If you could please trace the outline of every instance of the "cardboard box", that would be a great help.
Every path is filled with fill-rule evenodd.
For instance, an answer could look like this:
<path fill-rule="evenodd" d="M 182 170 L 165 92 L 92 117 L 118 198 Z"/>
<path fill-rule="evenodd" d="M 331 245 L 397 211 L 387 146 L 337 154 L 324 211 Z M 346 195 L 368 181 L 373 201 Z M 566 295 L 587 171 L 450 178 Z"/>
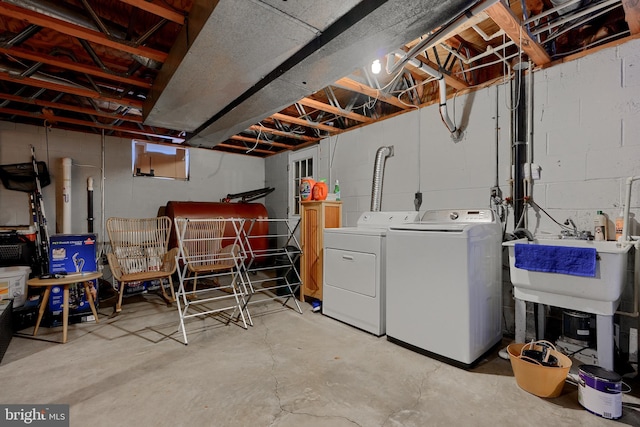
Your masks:
<path fill-rule="evenodd" d="M 143 281 L 131 282 L 127 283 L 124 289 L 124 296 L 134 295 L 151 291 L 160 290 L 160 279 L 155 279 L 148 281 Z M 168 287 L 168 279 L 163 279 L 163 283 L 165 287 Z M 119 289 L 120 283 L 116 281 L 116 288 Z"/>
<path fill-rule="evenodd" d="M 41 322 L 41 326 L 48 327 L 58 327 L 63 326 L 62 314 L 53 314 L 50 312 L 46 312 Z M 70 325 L 73 324 L 88 322 L 95 322 L 95 316 L 90 312 L 84 312 L 82 313 L 77 313 L 72 316 L 70 314 L 68 321 Z"/>
<path fill-rule="evenodd" d="M 92 312 L 86 296 L 84 286 L 81 284 L 73 284 L 69 286 L 69 317 L 82 314 L 83 316 L 87 312 Z M 63 286 L 53 286 L 49 297 L 48 306 L 48 310 L 51 314 L 56 315 L 61 314 L 63 309 Z M 98 307 L 98 287 L 97 280 L 91 280 L 90 290 L 92 294 L 96 308 Z"/>
<path fill-rule="evenodd" d="M 50 273 L 62 273 L 93 272 L 97 271 L 96 256 L 96 234 L 57 234 L 50 237 Z"/>
<path fill-rule="evenodd" d="M 97 271 L 96 252 L 96 234 L 58 234 L 50 236 L 50 273 L 64 273 L 93 272 Z M 91 311 L 82 284 L 74 284 L 69 286 L 69 309 L 70 323 L 74 322 L 71 317 L 78 315 L 86 317 L 86 313 Z M 63 286 L 52 286 L 47 308 L 52 316 L 62 314 L 63 298 Z M 98 305 L 98 280 L 92 280 L 90 286 L 96 308 Z"/>

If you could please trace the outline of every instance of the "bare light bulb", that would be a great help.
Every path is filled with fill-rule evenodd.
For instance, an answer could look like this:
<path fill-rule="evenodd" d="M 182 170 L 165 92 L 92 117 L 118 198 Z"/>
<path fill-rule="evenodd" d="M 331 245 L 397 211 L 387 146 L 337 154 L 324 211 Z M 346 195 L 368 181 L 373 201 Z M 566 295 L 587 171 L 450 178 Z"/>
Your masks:
<path fill-rule="evenodd" d="M 373 74 L 379 74 L 381 70 L 381 65 L 380 60 L 376 59 L 377 60 L 374 60 L 371 66 L 371 70 Z"/>

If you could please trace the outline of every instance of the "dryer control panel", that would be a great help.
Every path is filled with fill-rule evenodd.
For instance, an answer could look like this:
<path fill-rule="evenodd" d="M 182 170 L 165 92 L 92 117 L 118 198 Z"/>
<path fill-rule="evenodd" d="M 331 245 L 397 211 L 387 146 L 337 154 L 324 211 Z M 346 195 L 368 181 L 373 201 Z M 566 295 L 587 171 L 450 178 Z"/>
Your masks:
<path fill-rule="evenodd" d="M 490 223 L 495 221 L 495 217 L 493 211 L 489 209 L 452 209 L 450 210 L 436 210 L 426 211 L 422 217 L 420 222 L 454 223 Z"/>
<path fill-rule="evenodd" d="M 361 215 L 357 222 L 357 227 L 362 228 L 386 228 L 390 226 L 399 224 L 412 223 L 419 220 L 419 213 L 414 211 L 386 212 L 380 212 L 376 211 L 374 212 L 366 212 Z"/>

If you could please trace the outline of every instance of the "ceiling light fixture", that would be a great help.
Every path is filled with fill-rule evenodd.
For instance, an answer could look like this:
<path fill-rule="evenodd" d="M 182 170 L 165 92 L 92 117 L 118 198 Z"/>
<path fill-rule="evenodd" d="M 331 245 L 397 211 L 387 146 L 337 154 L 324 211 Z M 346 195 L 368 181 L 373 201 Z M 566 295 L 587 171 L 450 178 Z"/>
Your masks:
<path fill-rule="evenodd" d="M 371 70 L 373 74 L 379 74 L 381 70 L 381 65 L 380 60 L 376 59 L 377 60 L 374 60 L 371 66 Z"/>

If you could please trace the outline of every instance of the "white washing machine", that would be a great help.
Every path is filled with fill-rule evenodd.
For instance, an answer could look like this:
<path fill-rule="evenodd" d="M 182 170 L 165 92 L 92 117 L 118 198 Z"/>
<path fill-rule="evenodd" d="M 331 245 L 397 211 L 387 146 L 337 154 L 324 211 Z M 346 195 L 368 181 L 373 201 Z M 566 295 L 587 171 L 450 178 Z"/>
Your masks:
<path fill-rule="evenodd" d="M 387 234 L 387 293 L 386 304 L 387 336 L 388 340 L 454 365 L 466 368 L 473 366 L 481 356 L 502 340 L 501 319 L 502 315 L 501 252 L 502 229 L 494 213 L 488 209 L 472 210 L 471 209 L 427 211 L 418 223 L 391 226 Z"/>
<path fill-rule="evenodd" d="M 419 212 L 366 212 L 360 216 L 356 227 L 324 229 L 323 299 L 322 308 L 324 314 L 378 336 L 385 335 L 385 246 L 387 229 L 392 225 L 418 221 Z"/>

